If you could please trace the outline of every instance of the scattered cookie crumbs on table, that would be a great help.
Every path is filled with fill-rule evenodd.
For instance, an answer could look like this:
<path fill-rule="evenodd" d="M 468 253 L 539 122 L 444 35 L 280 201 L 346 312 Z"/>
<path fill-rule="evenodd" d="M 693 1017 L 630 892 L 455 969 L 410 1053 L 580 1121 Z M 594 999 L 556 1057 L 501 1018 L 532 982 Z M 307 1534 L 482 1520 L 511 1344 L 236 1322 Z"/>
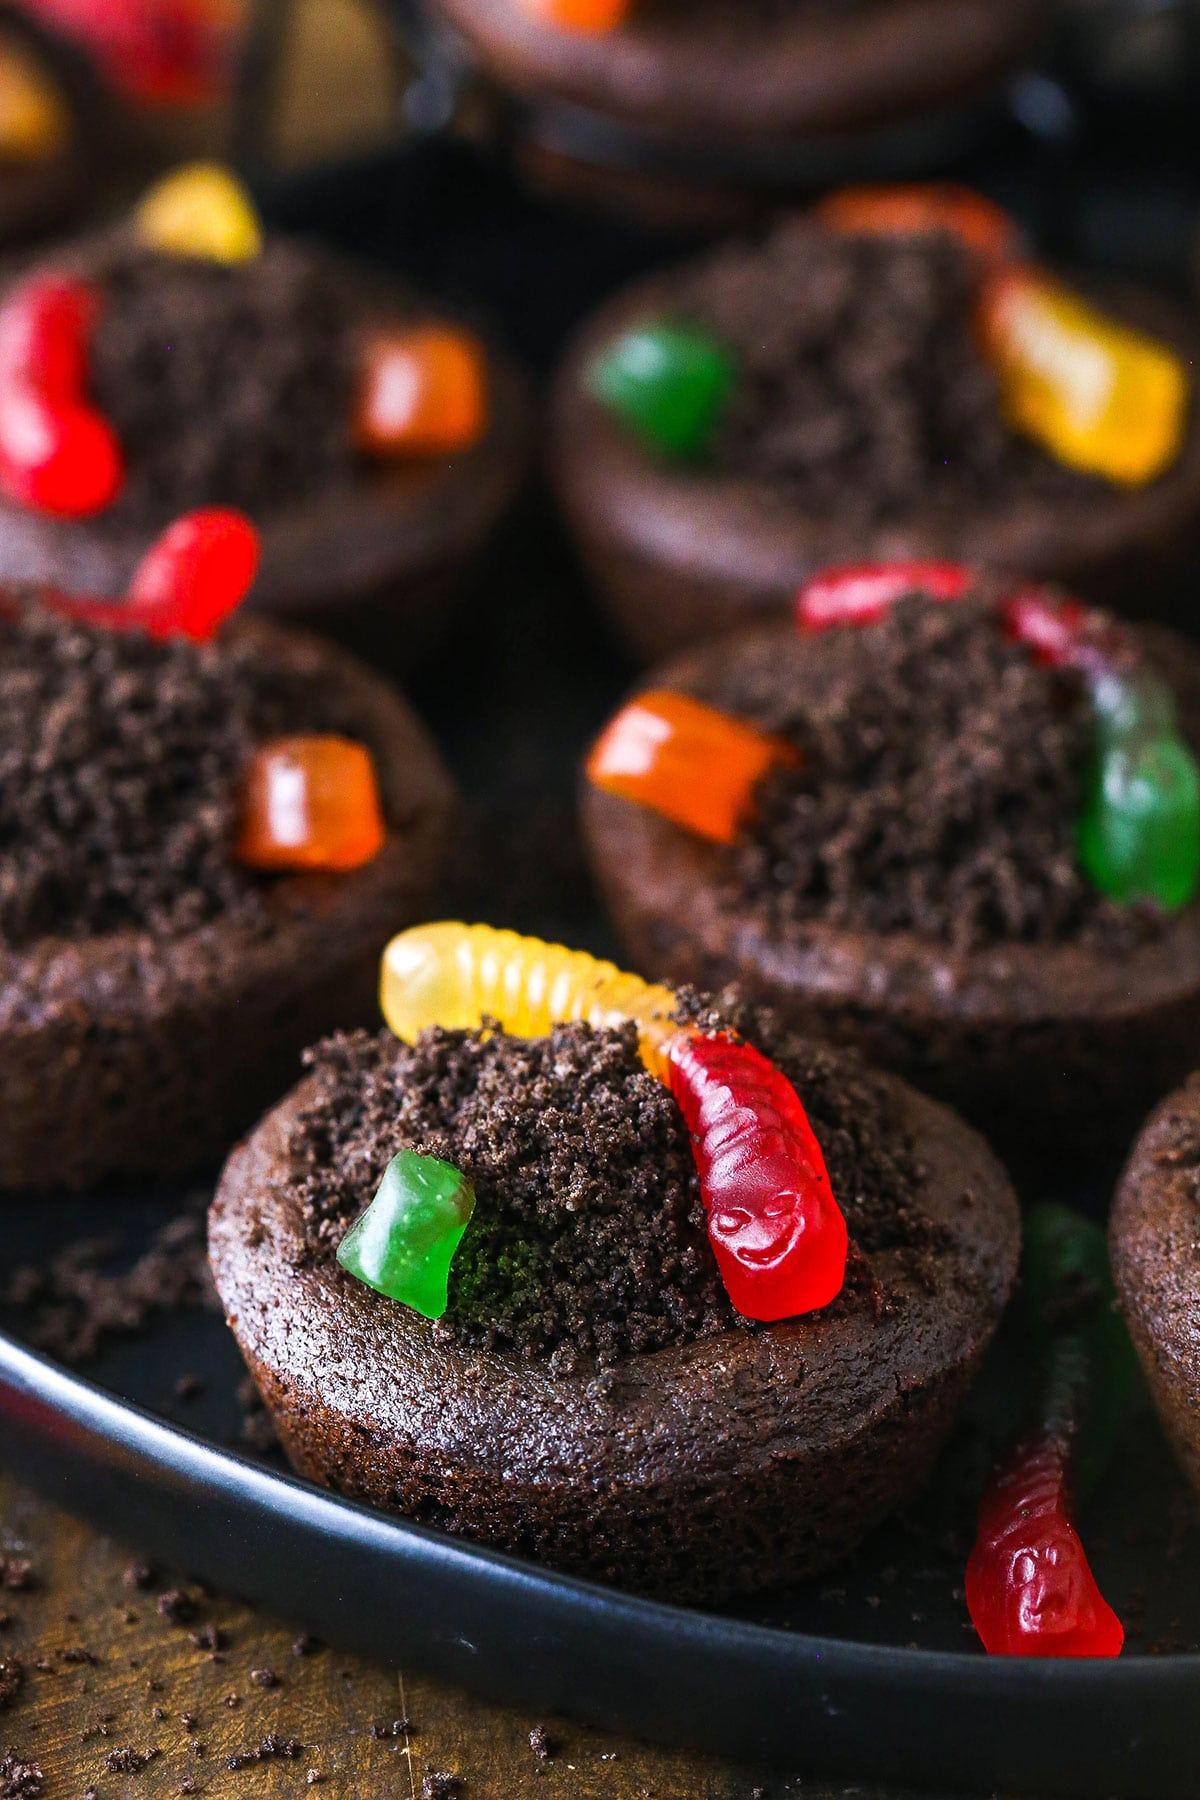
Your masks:
<path fill-rule="evenodd" d="M 173 1624 L 185 1625 L 196 1617 L 197 1608 L 194 1599 L 182 1589 L 173 1588 L 160 1595 L 157 1602 L 157 1609 L 160 1615 L 167 1619 Z"/>
<path fill-rule="evenodd" d="M 136 1774 L 162 1754 L 159 1746 L 151 1746 L 142 1752 L 132 1745 L 119 1746 L 108 1752 L 104 1759 L 104 1769 L 110 1773 L 127 1774 Z"/>
<path fill-rule="evenodd" d="M 545 1764 L 554 1758 L 557 1748 L 544 1726 L 539 1724 L 529 1732 L 529 1747 L 540 1764 Z"/>
<path fill-rule="evenodd" d="M 428 1771 L 423 1775 L 421 1789 L 421 1800 L 458 1800 L 463 1790 L 463 1786 L 459 1778 L 453 1773 L 444 1771 Z"/>
<path fill-rule="evenodd" d="M 42 1794 L 45 1780 L 41 1767 L 36 1763 L 24 1761 L 13 1748 L 0 1754 L 0 1800 L 35 1800 Z"/>
<path fill-rule="evenodd" d="M 257 1746 L 242 1752 L 232 1754 L 226 1758 L 226 1767 L 233 1772 L 266 1761 L 281 1760 L 294 1760 L 300 1756 L 306 1747 L 301 1741 L 293 1737 L 285 1738 L 275 1733 L 267 1733 Z"/>

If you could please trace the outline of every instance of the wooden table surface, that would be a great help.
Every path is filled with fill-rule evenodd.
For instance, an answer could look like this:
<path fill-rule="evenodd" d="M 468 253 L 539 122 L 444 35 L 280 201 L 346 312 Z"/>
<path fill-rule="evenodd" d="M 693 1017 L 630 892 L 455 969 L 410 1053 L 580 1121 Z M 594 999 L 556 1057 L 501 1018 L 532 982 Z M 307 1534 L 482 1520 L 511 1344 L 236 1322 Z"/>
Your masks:
<path fill-rule="evenodd" d="M 138 1567 L 136 1547 L 112 1543 L 0 1476 L 0 1796 L 5 1800 L 57 1800 L 160 1800 L 176 1794 L 271 1797 L 314 1791 L 347 1800 L 416 1800 L 439 1789 L 427 1776 L 453 1775 L 463 1800 L 795 1800 L 905 1800 L 896 1790 L 785 1777 L 643 1747 L 557 1720 L 540 1720 L 491 1707 L 407 1671 L 383 1667 L 323 1645 L 301 1650 L 295 1631 L 171 1575 Z M 15 1701 L 3 1704 L 5 1660 L 16 1656 L 25 1670 Z M 295 1753 L 229 1766 L 259 1748 L 271 1733 Z M 43 1783 L 15 1778 L 3 1761 L 8 1750 L 42 1770 Z M 545 1761 L 530 1746 L 530 1732 L 540 1724 L 549 1735 L 551 1756 Z M 128 1766 L 152 1749 L 156 1754 L 139 1769 Z"/>

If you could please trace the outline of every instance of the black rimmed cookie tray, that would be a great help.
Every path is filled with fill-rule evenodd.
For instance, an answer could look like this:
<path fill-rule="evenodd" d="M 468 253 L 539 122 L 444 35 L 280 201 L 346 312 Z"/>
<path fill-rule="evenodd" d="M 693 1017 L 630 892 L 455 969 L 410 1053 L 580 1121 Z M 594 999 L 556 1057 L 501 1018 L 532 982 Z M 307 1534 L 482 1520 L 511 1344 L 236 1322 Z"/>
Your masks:
<path fill-rule="evenodd" d="M 132 1545 L 335 1641 L 538 1712 L 559 1712 L 637 1736 L 799 1770 L 985 1792 L 1172 1800 L 1195 1795 L 1194 1730 L 1200 1663 L 1200 1541 L 1178 1478 L 1144 1403 L 1133 1410 L 1114 1472 L 1086 1516 L 1087 1535 L 1102 1584 L 1132 1627 L 1120 1662 L 1064 1663 L 987 1659 L 975 1647 L 961 1598 L 961 1574 L 973 1491 L 1021 1381 L 1015 1346 L 1001 1342 L 931 1488 L 899 1519 L 875 1534 L 849 1565 L 800 1590 L 716 1615 L 675 1608 L 573 1580 L 341 1500 L 287 1474 L 281 1462 L 230 1447 L 238 1432 L 240 1360 L 218 1313 L 197 1306 L 162 1312 L 138 1334 L 108 1343 L 84 1377 L 29 1349 L 15 1333 L 24 1315 L 8 1314 L 0 1338 L 0 1457 L 5 1468 Z M 97 1226 L 101 1201 L 69 1199 L 28 1208 L 5 1202 L 5 1255 L 11 1268 Z M 173 1197 L 103 1197 L 104 1224 L 118 1259 L 138 1253 L 174 1209 Z"/>

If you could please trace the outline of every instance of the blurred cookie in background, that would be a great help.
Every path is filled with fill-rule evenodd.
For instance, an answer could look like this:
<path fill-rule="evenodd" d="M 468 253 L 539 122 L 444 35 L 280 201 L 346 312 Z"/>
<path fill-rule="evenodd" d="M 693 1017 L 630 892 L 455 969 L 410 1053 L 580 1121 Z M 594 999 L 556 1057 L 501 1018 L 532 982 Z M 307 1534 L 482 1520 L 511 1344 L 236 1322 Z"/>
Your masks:
<path fill-rule="evenodd" d="M 585 0 L 427 0 L 430 13 L 450 27 L 452 53 L 464 54 L 498 91 L 520 103 L 519 153 L 539 182 L 663 222 L 693 224 L 734 216 L 759 198 L 855 177 L 897 175 L 940 165 L 974 135 L 1001 82 L 1035 49 L 1049 16 L 1043 0 L 860 0 L 840 6 L 824 0 Z"/>

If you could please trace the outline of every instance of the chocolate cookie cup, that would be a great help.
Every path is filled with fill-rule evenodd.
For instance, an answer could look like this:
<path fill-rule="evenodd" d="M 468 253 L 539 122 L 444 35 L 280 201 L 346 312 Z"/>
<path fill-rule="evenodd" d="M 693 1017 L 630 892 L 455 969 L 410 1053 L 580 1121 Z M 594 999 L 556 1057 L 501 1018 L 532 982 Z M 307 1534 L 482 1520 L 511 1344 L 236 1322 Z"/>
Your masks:
<path fill-rule="evenodd" d="M 834 1562 L 924 1481 L 1004 1307 L 1017 1265 L 1019 1218 L 1008 1180 L 980 1139 L 949 1112 L 843 1054 L 760 1032 L 757 1041 L 802 1095 L 851 1231 L 844 1289 L 819 1311 L 755 1326 L 731 1308 L 706 1239 L 690 1141 L 676 1100 L 642 1065 L 634 1028 L 574 1022 L 527 1041 L 470 1030 L 428 1030 L 408 1046 L 387 1038 L 338 1039 L 314 1052 L 312 1073 L 230 1157 L 209 1217 L 210 1264 L 230 1324 L 295 1469 L 350 1496 L 550 1565 L 682 1602 L 704 1603 L 794 1580 Z M 436 1322 L 376 1292 L 334 1258 L 337 1242 L 397 1150 L 434 1150 L 473 1182 L 477 1205 L 449 1272 L 448 1311 Z M 694 1016 L 716 1020 L 693 995 Z"/>
<path fill-rule="evenodd" d="M 321 718 L 343 720 L 373 755 L 386 829 L 378 855 L 347 872 L 296 872 L 262 879 L 261 903 L 250 910 L 217 904 L 188 929 L 133 927 L 0 939 L 0 1189 L 83 1188 L 112 1173 L 141 1176 L 187 1173 L 222 1155 L 236 1136 L 293 1080 L 302 1047 L 318 1033 L 370 1017 L 378 955 L 398 916 L 417 919 L 431 896 L 445 849 L 452 798 L 449 780 L 427 735 L 398 693 L 349 656 L 323 641 L 256 620 L 227 626 L 218 654 L 246 659 L 276 692 L 316 695 Z M 164 684 L 180 679 L 166 666 Z"/>
<path fill-rule="evenodd" d="M 800 584 L 823 565 L 903 558 L 963 561 L 999 572 L 1065 582 L 1088 598 L 1145 616 L 1186 621 L 1191 598 L 1181 598 L 1180 575 L 1200 536 L 1200 435 L 1190 403 L 1186 433 L 1172 465 L 1143 485 L 1121 485 L 1065 467 L 1009 427 L 972 327 L 968 252 L 945 237 L 832 233 L 805 215 L 780 227 L 763 249 L 733 247 L 635 285 L 602 307 L 580 332 L 557 378 L 551 410 L 552 474 L 587 570 L 623 641 L 639 659 L 650 662 L 714 635 L 786 616 Z M 594 370 L 624 335 L 657 320 L 678 318 L 735 344 L 747 371 L 730 404 L 735 412 L 709 460 L 658 455 L 597 397 Z M 1181 310 L 1158 296 L 1124 287 L 1104 294 L 1104 311 L 1161 341 L 1188 368 L 1195 368 L 1197 335 Z"/>
<path fill-rule="evenodd" d="M 646 694 L 693 696 L 737 717 L 809 742 L 815 776 L 807 792 L 803 746 L 798 773 L 767 774 L 751 822 L 742 819 L 725 843 L 710 841 L 631 798 L 584 780 L 580 814 L 591 870 L 632 965 L 660 978 L 718 987 L 735 980 L 803 1031 L 849 1045 L 962 1111 L 1015 1167 L 1079 1164 L 1121 1153 L 1146 1110 L 1190 1068 L 1200 1016 L 1200 905 L 1193 899 L 1167 910 L 1117 907 L 1080 867 L 1075 809 L 1088 805 L 1090 744 L 1075 723 L 1023 645 L 1005 647 L 1000 633 L 973 675 L 971 633 L 955 637 L 954 607 L 913 599 L 907 621 L 893 620 L 895 669 L 881 673 L 868 658 L 894 654 L 866 641 L 882 626 L 807 637 L 783 625 L 735 635 L 656 669 Z M 1200 662 L 1193 647 L 1159 627 L 1130 630 L 1148 666 L 1172 682 L 1187 740 L 1200 744 Z M 910 708 L 892 761 L 874 762 L 896 704 Z M 973 743 L 970 707 L 981 709 L 981 736 Z M 921 718 L 937 722 L 923 741 Z M 833 784 L 823 800 L 821 768 Z"/>
<path fill-rule="evenodd" d="M 210 504 L 238 506 L 256 520 L 263 552 L 249 607 L 386 648 L 389 660 L 410 660 L 441 630 L 448 606 L 522 482 L 528 457 L 529 413 L 524 381 L 504 354 L 438 308 L 319 248 L 267 233 L 258 252 L 235 261 L 149 246 L 137 215 L 129 223 L 64 246 L 25 272 L 8 295 L 41 277 L 66 278 L 112 300 L 98 307 L 87 351 L 90 398 L 114 429 L 125 463 L 125 480 L 112 498 L 79 517 L 0 497 L 0 579 L 54 584 L 73 592 L 121 593 L 152 538 L 175 513 Z M 439 448 L 435 437 L 398 453 L 366 445 L 362 414 L 368 348 L 397 339 L 450 341 L 457 374 L 476 385 L 468 404 L 483 415 L 455 447 Z M 392 375 L 384 406 L 418 407 L 422 376 L 412 368 Z"/>
<path fill-rule="evenodd" d="M 1028 49 L 1044 16 L 1040 0 L 884 0 L 852 8 L 737 0 L 698 7 L 640 0 L 629 18 L 608 31 L 575 31 L 550 22 L 553 9 L 516 0 L 435 0 L 435 7 L 459 32 L 482 65 L 503 86 L 527 98 L 564 100 L 657 136 L 764 142 L 840 134 L 888 124 L 978 94 Z"/>
<path fill-rule="evenodd" d="M 1185 1085 L 1161 1102 L 1137 1138 L 1118 1187 L 1110 1221 L 1110 1249 L 1120 1303 L 1161 1423 L 1192 1486 L 1200 1492 L 1200 1339 L 1197 1334 L 1200 1300 L 1195 1251 L 1197 1168 L 1200 1164 L 1200 1080 L 1193 1074 Z"/>

